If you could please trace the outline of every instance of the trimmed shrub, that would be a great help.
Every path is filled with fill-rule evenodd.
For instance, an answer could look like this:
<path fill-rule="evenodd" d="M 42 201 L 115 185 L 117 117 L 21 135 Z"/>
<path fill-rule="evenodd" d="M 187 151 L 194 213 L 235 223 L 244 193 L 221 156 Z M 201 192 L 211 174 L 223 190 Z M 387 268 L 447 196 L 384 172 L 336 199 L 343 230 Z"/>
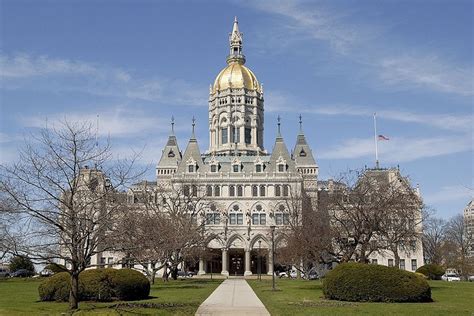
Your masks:
<path fill-rule="evenodd" d="M 65 272 L 60 272 L 46 279 L 40 284 L 38 289 L 40 298 L 43 301 L 67 301 L 69 297 L 70 287 L 70 277 L 69 273 Z"/>
<path fill-rule="evenodd" d="M 129 269 L 90 269 L 82 272 L 79 276 L 79 299 L 83 301 L 92 300 L 96 301 L 125 300 L 133 300 L 142 299 L 148 297 L 150 289 L 150 284 L 148 280 L 144 275 L 137 271 Z M 41 301 L 67 301 L 69 297 L 70 285 L 70 275 L 65 272 L 61 272 L 52 276 L 41 283 L 39 287 L 39 293 Z"/>
<path fill-rule="evenodd" d="M 431 289 L 427 281 L 414 273 L 406 271 L 393 267 L 355 263 L 345 263 L 339 265 L 327 274 L 323 282 L 323 292 L 326 298 L 330 299 L 346 301 L 394 302 L 427 302 L 432 301 L 431 296 Z"/>
<path fill-rule="evenodd" d="M 436 264 L 427 264 L 420 267 L 416 270 L 416 272 L 421 273 L 427 277 L 431 280 L 440 280 L 442 275 L 445 273 L 445 269 L 441 266 Z"/>

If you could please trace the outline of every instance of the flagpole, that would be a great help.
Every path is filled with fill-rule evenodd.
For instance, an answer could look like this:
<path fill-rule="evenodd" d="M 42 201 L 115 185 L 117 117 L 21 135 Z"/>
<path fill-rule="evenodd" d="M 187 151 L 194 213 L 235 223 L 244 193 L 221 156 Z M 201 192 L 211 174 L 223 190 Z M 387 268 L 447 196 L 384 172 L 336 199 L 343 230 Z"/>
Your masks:
<path fill-rule="evenodd" d="M 375 111 L 373 116 L 374 122 L 374 135 L 375 153 L 375 157 L 376 169 L 379 169 L 378 151 L 378 146 L 377 131 L 376 118 L 376 114 Z"/>

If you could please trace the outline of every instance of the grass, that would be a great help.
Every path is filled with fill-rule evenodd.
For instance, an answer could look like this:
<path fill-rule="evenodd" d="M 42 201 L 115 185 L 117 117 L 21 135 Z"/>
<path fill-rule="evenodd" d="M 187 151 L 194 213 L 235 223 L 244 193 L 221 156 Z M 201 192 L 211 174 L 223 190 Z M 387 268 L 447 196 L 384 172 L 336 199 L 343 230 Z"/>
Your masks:
<path fill-rule="evenodd" d="M 179 280 L 163 283 L 159 278 L 154 286 L 152 286 L 149 299 L 139 301 L 127 302 L 109 302 L 105 303 L 87 302 L 81 302 L 79 305 L 80 309 L 73 315 L 193 315 L 199 306 L 223 280 L 191 279 Z M 0 315 L 59 315 L 68 312 L 68 304 L 56 302 L 39 302 L 38 289 L 41 280 L 35 279 L 7 279 L 5 280 L 0 280 Z M 127 303 L 147 304 L 146 307 L 131 306 Z"/>
<path fill-rule="evenodd" d="M 277 291 L 273 292 L 271 288 L 271 280 L 249 280 L 248 282 L 271 314 L 274 315 L 379 315 L 474 315 L 474 282 L 457 282 L 429 281 L 432 289 L 432 297 L 435 302 L 427 303 L 364 303 L 333 301 L 324 299 L 321 285 L 321 281 L 314 281 L 277 279 Z"/>

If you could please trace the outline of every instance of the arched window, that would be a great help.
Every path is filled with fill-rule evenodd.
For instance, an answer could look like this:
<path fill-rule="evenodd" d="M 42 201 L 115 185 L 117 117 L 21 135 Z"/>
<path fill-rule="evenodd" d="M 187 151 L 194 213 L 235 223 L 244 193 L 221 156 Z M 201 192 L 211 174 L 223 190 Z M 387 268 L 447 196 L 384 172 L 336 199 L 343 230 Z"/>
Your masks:
<path fill-rule="evenodd" d="M 258 187 L 257 185 L 253 185 L 252 188 L 252 195 L 253 197 L 257 197 L 258 195 Z"/>
<path fill-rule="evenodd" d="M 261 205 L 257 205 L 255 209 L 253 210 L 252 215 L 252 225 L 266 225 L 266 214 Z"/>
<path fill-rule="evenodd" d="M 243 187 L 242 185 L 238 185 L 237 188 L 237 196 L 242 197 L 243 195 Z"/>
<path fill-rule="evenodd" d="M 219 197 L 220 195 L 220 188 L 217 184 L 215 187 L 214 185 L 214 196 Z"/>
<path fill-rule="evenodd" d="M 283 188 L 283 196 L 285 196 L 285 197 L 289 195 L 289 187 L 288 185 L 284 185 Z"/>
<path fill-rule="evenodd" d="M 207 185 L 206 188 L 206 195 L 208 196 L 212 196 L 212 187 L 211 185 Z"/>
<path fill-rule="evenodd" d="M 238 205 L 234 205 L 229 215 L 229 221 L 230 225 L 242 225 L 243 223 L 243 215 Z"/>
<path fill-rule="evenodd" d="M 279 197 L 280 195 L 281 197 L 281 189 L 280 185 L 275 185 L 275 196 Z"/>
<path fill-rule="evenodd" d="M 264 197 L 266 192 L 265 188 L 266 189 L 264 185 L 260 185 L 260 196 Z"/>
<path fill-rule="evenodd" d="M 230 185 L 229 188 L 229 196 L 234 197 L 235 195 L 235 187 L 234 185 Z"/>

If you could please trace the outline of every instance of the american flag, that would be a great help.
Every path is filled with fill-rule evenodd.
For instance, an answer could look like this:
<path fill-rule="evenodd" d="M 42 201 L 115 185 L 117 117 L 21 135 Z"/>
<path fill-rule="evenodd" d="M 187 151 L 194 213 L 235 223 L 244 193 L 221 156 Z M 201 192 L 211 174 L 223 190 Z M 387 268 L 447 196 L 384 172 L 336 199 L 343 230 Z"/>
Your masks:
<path fill-rule="evenodd" d="M 379 136 L 378 134 L 378 140 L 387 141 L 389 140 L 389 138 L 385 136 L 380 134 Z"/>

